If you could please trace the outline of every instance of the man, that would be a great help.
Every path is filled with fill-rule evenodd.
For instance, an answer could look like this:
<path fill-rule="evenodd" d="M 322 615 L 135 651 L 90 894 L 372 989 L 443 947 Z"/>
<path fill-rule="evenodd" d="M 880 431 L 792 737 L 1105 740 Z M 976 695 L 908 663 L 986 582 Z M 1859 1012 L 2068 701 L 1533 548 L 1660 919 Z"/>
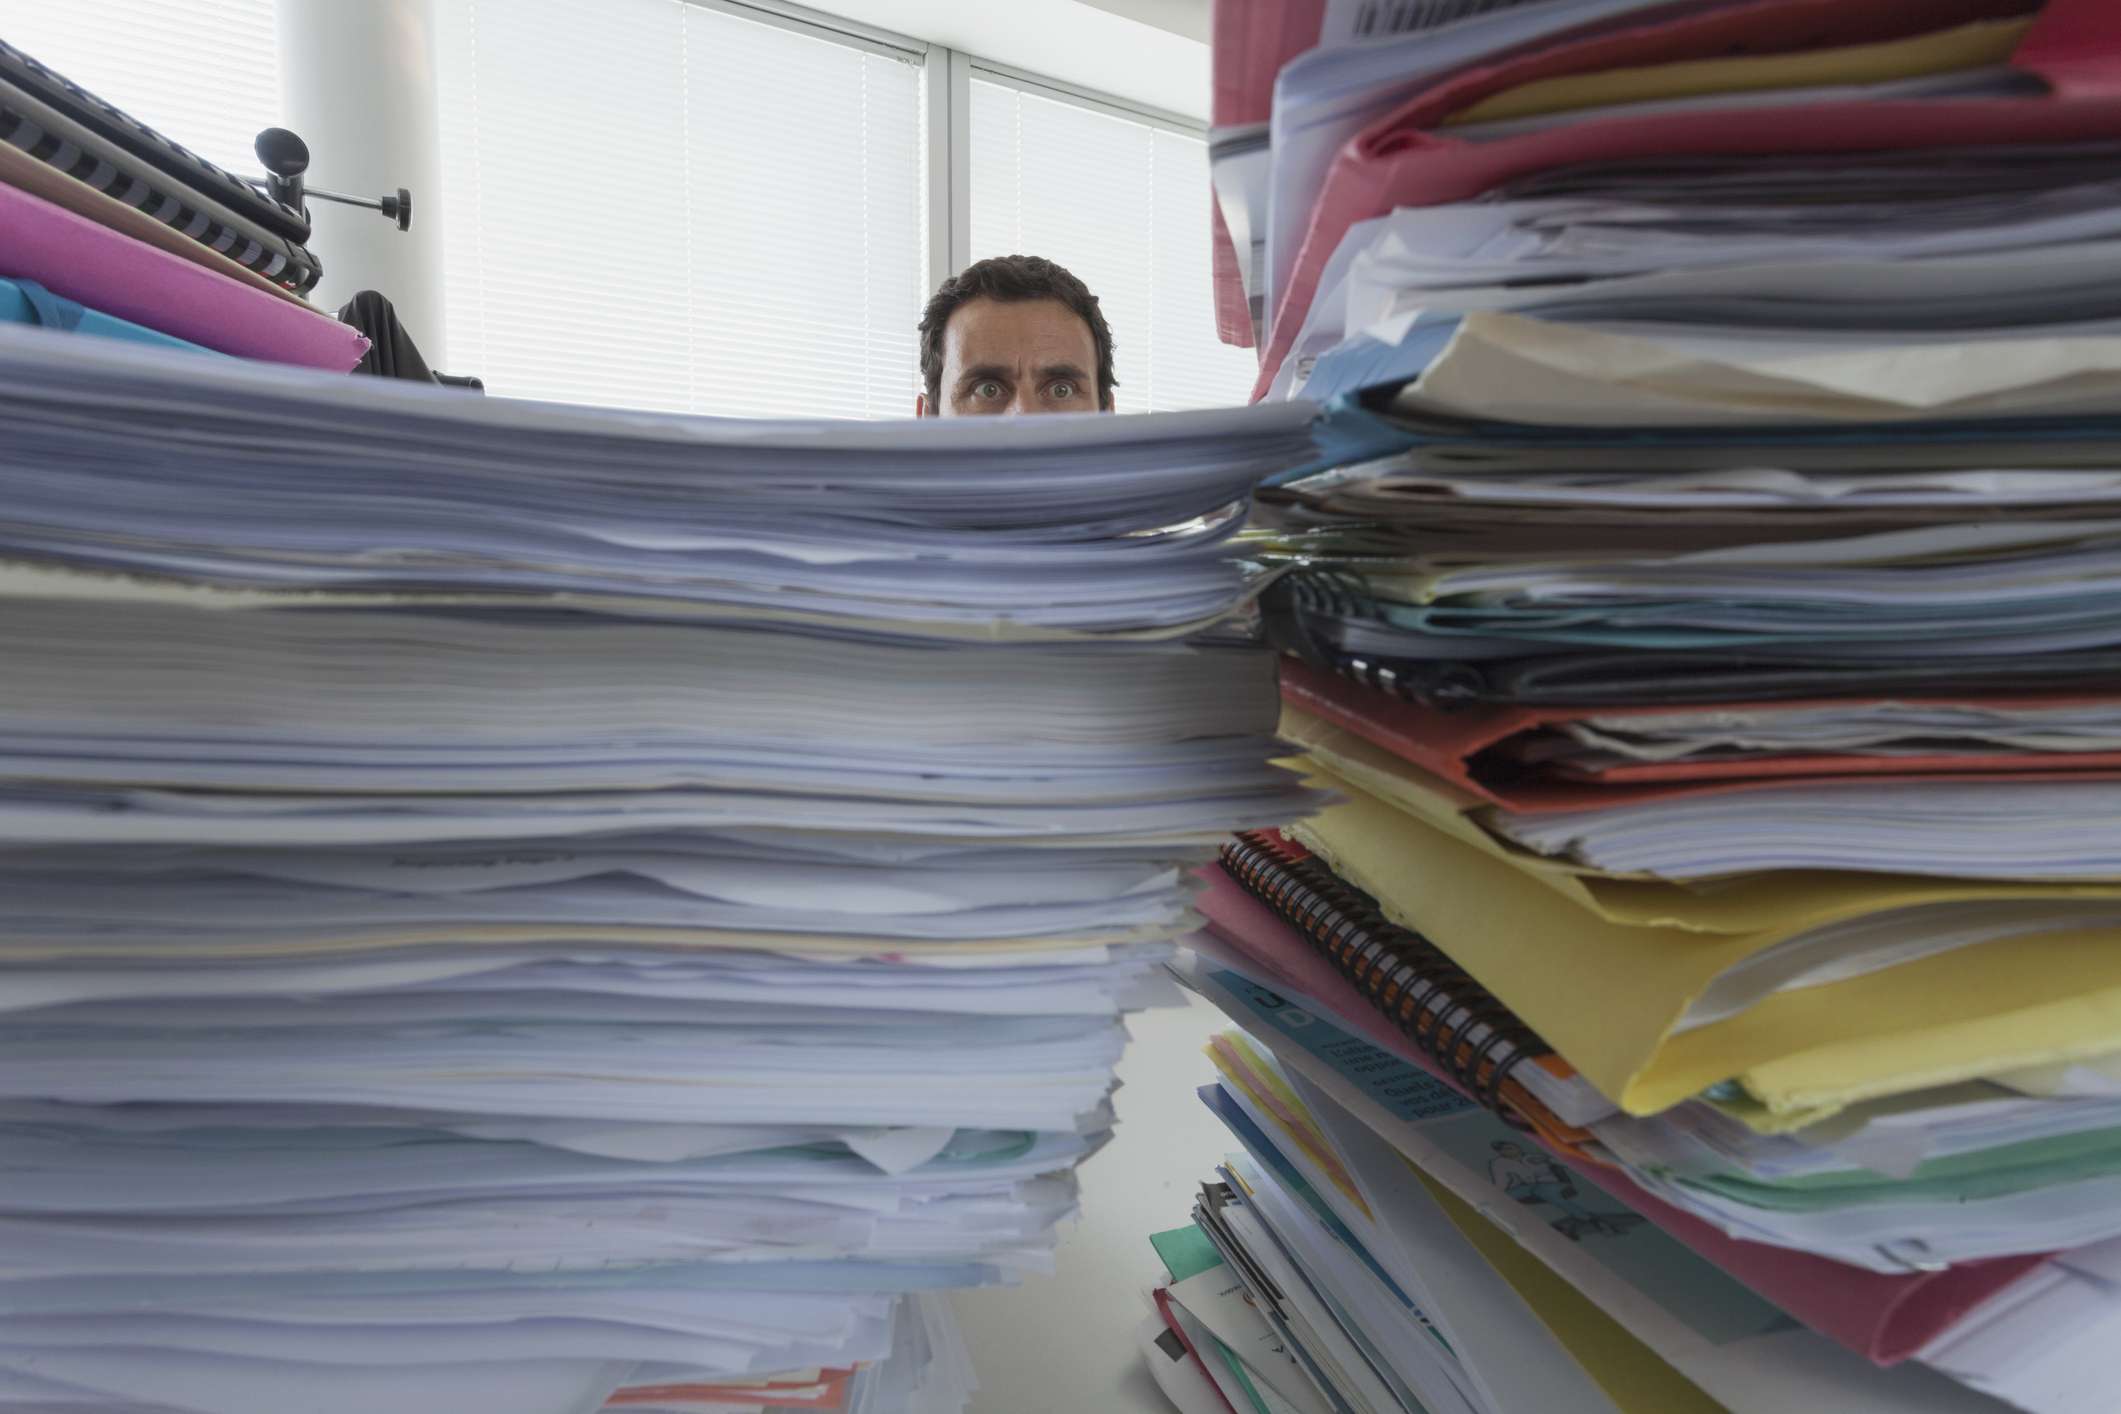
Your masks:
<path fill-rule="evenodd" d="M 929 301 L 919 326 L 924 392 L 916 398 L 916 416 L 952 416 L 1113 411 L 1112 336 L 1095 296 L 1067 269 L 1037 256 L 1009 255 L 979 261 L 943 284 Z"/>

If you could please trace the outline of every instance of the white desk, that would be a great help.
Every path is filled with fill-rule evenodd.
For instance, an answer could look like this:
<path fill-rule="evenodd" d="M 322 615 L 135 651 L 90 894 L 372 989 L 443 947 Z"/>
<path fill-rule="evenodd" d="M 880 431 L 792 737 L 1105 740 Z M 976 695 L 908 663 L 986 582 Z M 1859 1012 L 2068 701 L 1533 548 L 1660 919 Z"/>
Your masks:
<path fill-rule="evenodd" d="M 1200 1049 L 1228 1020 L 1206 1002 L 1191 996 L 1188 1005 L 1134 1016 L 1134 1039 L 1118 1071 L 1122 1086 L 1114 1099 L 1120 1121 L 1113 1141 L 1081 1170 L 1082 1217 L 1063 1235 L 1053 1277 L 1029 1278 L 1021 1287 L 962 1291 L 953 1302 L 981 1381 L 969 1414 L 1171 1414 L 1171 1407 L 1151 1381 L 1135 1345 L 1134 1329 L 1149 1309 L 1144 1294 L 1162 1272 L 1147 1236 L 1189 1222 L 1198 1185 L 1237 1143 L 1193 1093 L 1215 1073 Z"/>

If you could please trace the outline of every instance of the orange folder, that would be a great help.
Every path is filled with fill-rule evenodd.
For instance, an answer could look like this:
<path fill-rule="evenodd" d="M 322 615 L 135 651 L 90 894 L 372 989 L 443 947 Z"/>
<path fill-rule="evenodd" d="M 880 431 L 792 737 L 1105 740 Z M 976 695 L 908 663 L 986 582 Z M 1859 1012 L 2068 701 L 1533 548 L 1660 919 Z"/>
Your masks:
<path fill-rule="evenodd" d="M 1397 699 L 1290 658 L 1280 665 L 1283 702 L 1346 731 L 1481 800 L 1520 813 L 1574 810 L 1782 784 L 1794 778 L 1828 781 L 1919 775 L 2001 780 L 2041 779 L 2059 773 L 2098 777 L 2121 776 L 2121 752 L 2028 752 L 1871 756 L 1847 754 L 1785 755 L 1759 760 L 1644 762 L 1619 767 L 1592 778 L 1557 772 L 1503 771 L 1509 743 L 1521 735 L 1587 717 L 1609 718 L 1669 712 L 1667 704 L 1599 708 L 1498 706 L 1445 711 Z M 1994 707 L 2062 707 L 2103 699 L 2080 697 L 1952 698 L 1959 705 Z M 1726 704 L 1735 711 L 1803 708 L 1820 702 Z"/>

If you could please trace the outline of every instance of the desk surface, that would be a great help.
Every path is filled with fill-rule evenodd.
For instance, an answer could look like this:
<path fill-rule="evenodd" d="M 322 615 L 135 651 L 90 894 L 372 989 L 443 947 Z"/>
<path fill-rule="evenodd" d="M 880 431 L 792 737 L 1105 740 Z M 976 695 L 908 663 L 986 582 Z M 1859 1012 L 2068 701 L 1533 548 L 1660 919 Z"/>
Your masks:
<path fill-rule="evenodd" d="M 1111 1143 L 1080 1170 L 1082 1214 L 1061 1239 L 1054 1276 L 1028 1279 L 1019 1287 L 957 1292 L 953 1303 L 972 1353 L 980 1384 L 969 1414 L 1173 1414 L 1151 1379 L 1136 1348 L 1135 1329 L 1149 1309 L 1146 1295 L 1163 1270 L 1147 1240 L 1150 1233 L 1186 1224 L 1199 1183 L 1236 1143 L 1193 1093 L 1214 1074 L 1201 1049 L 1228 1021 L 1213 1007 L 1189 993 L 1188 1006 L 1141 1013 L 1129 1022 L 1135 1038 L 1117 1072 L 1123 1085 L 1114 1101 L 1120 1120 Z"/>

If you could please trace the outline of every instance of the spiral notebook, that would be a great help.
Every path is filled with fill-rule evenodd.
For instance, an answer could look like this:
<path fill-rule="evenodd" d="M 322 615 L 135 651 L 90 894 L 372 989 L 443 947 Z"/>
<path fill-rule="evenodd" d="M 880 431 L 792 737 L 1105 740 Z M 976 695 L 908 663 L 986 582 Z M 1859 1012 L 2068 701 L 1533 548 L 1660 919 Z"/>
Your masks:
<path fill-rule="evenodd" d="M 1228 841 L 1221 850 L 1221 867 L 1239 884 L 1326 956 L 1395 1026 L 1491 1109 L 1507 1109 L 1503 1086 L 1520 1064 L 1554 1055 L 1553 1050 L 1486 989 L 1425 938 L 1388 920 L 1371 897 L 1340 880 L 1320 861 L 1296 845 L 1268 832 L 1245 832 Z"/>

